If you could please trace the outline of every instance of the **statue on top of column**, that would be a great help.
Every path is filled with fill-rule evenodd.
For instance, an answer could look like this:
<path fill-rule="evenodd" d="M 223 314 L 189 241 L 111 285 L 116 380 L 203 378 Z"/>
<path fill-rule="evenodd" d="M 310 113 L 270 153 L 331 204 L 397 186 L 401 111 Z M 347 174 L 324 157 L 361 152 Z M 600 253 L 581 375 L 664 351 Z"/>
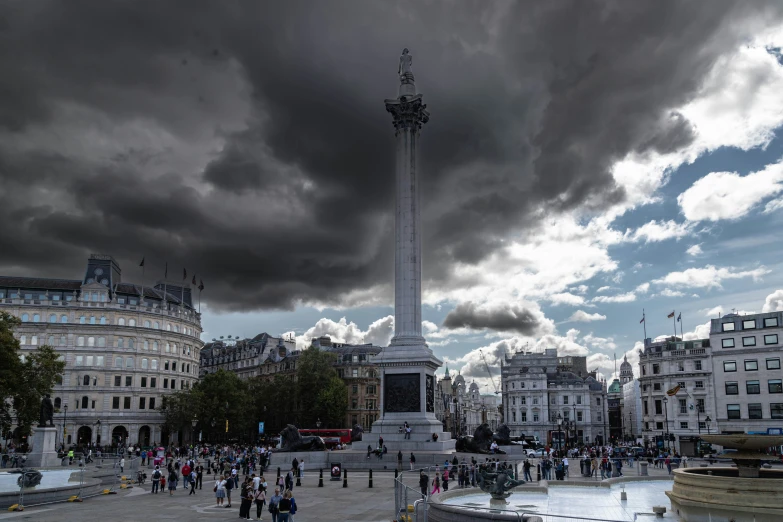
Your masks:
<path fill-rule="evenodd" d="M 44 427 L 53 426 L 53 414 L 54 410 L 52 402 L 49 394 L 46 394 L 41 403 L 40 415 L 39 422 L 39 427 Z"/>
<path fill-rule="evenodd" d="M 398 74 L 402 82 L 410 81 L 411 83 L 413 80 L 413 74 L 411 69 L 412 63 L 412 57 L 409 53 L 409 49 L 404 48 L 400 57 L 398 69 Z"/>

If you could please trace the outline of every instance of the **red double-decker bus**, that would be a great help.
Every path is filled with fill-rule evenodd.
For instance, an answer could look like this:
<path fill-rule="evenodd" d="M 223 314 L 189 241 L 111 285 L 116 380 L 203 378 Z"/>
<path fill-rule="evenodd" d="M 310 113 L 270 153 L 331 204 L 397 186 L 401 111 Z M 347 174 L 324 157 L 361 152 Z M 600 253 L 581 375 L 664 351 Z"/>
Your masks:
<path fill-rule="evenodd" d="M 332 448 L 340 444 L 351 444 L 351 429 L 300 429 L 299 432 L 303 436 L 317 436 L 321 437 L 328 448 Z"/>

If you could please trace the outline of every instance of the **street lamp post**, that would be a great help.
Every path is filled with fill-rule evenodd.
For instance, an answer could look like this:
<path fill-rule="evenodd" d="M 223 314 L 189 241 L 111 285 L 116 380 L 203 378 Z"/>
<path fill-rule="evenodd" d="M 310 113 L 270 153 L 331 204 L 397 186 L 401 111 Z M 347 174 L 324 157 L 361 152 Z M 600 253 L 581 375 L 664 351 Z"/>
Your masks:
<path fill-rule="evenodd" d="M 562 424 L 563 420 L 562 416 L 559 412 L 557 416 L 558 434 L 558 455 L 561 455 L 562 447 Z"/>
<path fill-rule="evenodd" d="M 663 399 L 665 418 L 665 433 L 667 452 L 670 452 L 669 436 L 668 427 L 668 400 L 665 396 Z"/>
<path fill-rule="evenodd" d="M 64 404 L 64 411 L 63 432 L 63 447 L 65 448 L 67 431 L 67 414 L 68 406 Z"/>
<path fill-rule="evenodd" d="M 708 435 L 710 435 L 710 424 L 711 420 L 710 416 L 707 416 L 705 419 L 706 426 L 708 431 Z"/>
<path fill-rule="evenodd" d="M 100 419 L 96 420 L 96 421 L 94 425 L 96 432 L 96 445 L 101 443 L 100 442 L 100 435 L 101 421 Z"/>
<path fill-rule="evenodd" d="M 698 430 L 699 436 L 701 432 L 700 421 L 700 410 L 697 403 L 696 407 L 697 415 L 697 424 Z"/>
<path fill-rule="evenodd" d="M 192 420 L 192 436 L 191 441 L 193 446 L 195 446 L 196 439 L 195 434 L 195 429 L 198 422 L 197 418 L 194 416 Z"/>

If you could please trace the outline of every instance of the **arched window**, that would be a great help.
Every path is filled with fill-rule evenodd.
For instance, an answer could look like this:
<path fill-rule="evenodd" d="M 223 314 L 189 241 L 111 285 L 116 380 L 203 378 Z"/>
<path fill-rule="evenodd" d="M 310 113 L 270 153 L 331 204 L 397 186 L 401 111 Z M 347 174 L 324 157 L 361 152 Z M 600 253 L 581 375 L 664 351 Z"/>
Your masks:
<path fill-rule="evenodd" d="M 173 362 L 172 363 L 172 371 L 176 372 L 177 362 L 175 361 Z"/>
<path fill-rule="evenodd" d="M 81 407 L 82 409 L 86 409 L 88 408 L 89 400 L 87 396 L 83 396 L 82 399 L 81 403 Z"/>
<path fill-rule="evenodd" d="M 142 358 L 141 363 L 141 368 L 144 369 L 148 369 L 148 359 L 146 358 Z"/>
<path fill-rule="evenodd" d="M 124 340 L 122 337 L 118 337 L 117 340 L 117 347 L 120 348 L 124 348 Z"/>
<path fill-rule="evenodd" d="M 96 320 L 95 316 L 90 316 L 89 324 L 94 325 L 96 324 Z"/>
<path fill-rule="evenodd" d="M 155 321 L 153 326 L 155 329 L 159 329 L 159 322 Z"/>
<path fill-rule="evenodd" d="M 159 347 L 159 345 L 158 341 L 153 341 L 153 349 L 154 351 L 158 351 Z"/>
<path fill-rule="evenodd" d="M 37 314 L 37 313 L 33 315 L 33 322 L 40 322 L 40 314 Z"/>
<path fill-rule="evenodd" d="M 135 341 L 133 338 L 129 338 L 128 342 L 128 346 L 130 349 L 134 349 L 135 347 Z"/>
<path fill-rule="evenodd" d="M 95 338 L 93 337 L 88 337 L 87 342 L 87 346 L 92 347 L 96 346 L 95 345 Z"/>
<path fill-rule="evenodd" d="M 190 366 L 191 365 L 187 364 L 187 368 L 186 372 L 189 373 L 190 371 Z"/>
<path fill-rule="evenodd" d="M 168 354 L 170 352 L 171 348 L 170 343 L 168 342 L 166 342 L 166 346 L 165 350 Z"/>
<path fill-rule="evenodd" d="M 61 315 L 60 320 L 61 323 L 67 323 L 68 321 L 68 319 L 67 315 Z"/>
<path fill-rule="evenodd" d="M 38 345 L 38 337 L 37 335 L 33 335 L 31 338 L 31 345 Z"/>
<path fill-rule="evenodd" d="M 52 335 L 48 336 L 47 345 L 51 346 L 55 346 L 55 337 Z"/>
<path fill-rule="evenodd" d="M 85 375 L 83 378 L 83 385 L 85 386 L 89 386 L 90 382 L 90 378 L 89 375 Z"/>
<path fill-rule="evenodd" d="M 145 350 L 149 350 L 149 342 L 146 338 L 143 342 L 143 349 Z"/>
<path fill-rule="evenodd" d="M 90 301 L 90 293 L 88 292 L 84 292 L 82 295 L 83 302 L 84 301 Z"/>
<path fill-rule="evenodd" d="M 151 369 L 153 370 L 157 370 L 158 368 L 158 360 L 156 359 L 152 359 L 151 362 Z"/>
<path fill-rule="evenodd" d="M 82 336 L 81 336 L 77 338 L 77 346 L 81 346 L 80 347 L 85 345 L 85 338 Z"/>
<path fill-rule="evenodd" d="M 28 322 L 29 320 L 29 314 L 25 313 L 21 316 L 22 323 L 23 322 Z"/>
<path fill-rule="evenodd" d="M 178 333 L 179 333 L 179 326 L 177 325 L 175 325 L 175 332 Z"/>
<path fill-rule="evenodd" d="M 102 325 L 106 325 L 107 323 L 106 317 L 105 316 L 101 316 L 100 319 L 100 324 Z"/>
<path fill-rule="evenodd" d="M 67 336 L 65 335 L 61 335 L 60 338 L 59 345 L 62 346 L 66 346 L 67 344 Z"/>
<path fill-rule="evenodd" d="M 96 302 L 99 301 L 99 293 L 97 292 L 92 292 L 92 300 Z"/>
<path fill-rule="evenodd" d="M 27 336 L 25 335 L 21 335 L 19 339 L 20 345 L 26 345 L 27 343 Z"/>
<path fill-rule="evenodd" d="M 105 337 L 98 337 L 97 342 L 97 346 L 100 347 L 105 347 L 106 345 L 106 341 Z"/>
<path fill-rule="evenodd" d="M 171 331 L 171 324 L 169 323 L 167 323 L 167 331 Z"/>
<path fill-rule="evenodd" d="M 118 325 L 124 326 L 125 324 L 125 319 L 121 317 L 118 320 Z"/>
<path fill-rule="evenodd" d="M 101 300 L 102 302 L 106 302 L 107 300 L 107 295 L 106 293 L 102 293 L 101 296 Z"/>
<path fill-rule="evenodd" d="M 146 328 L 150 328 L 151 324 L 150 326 L 150 322 L 149 320 L 145 320 L 144 323 L 144 327 Z"/>
<path fill-rule="evenodd" d="M 86 320 L 85 316 L 81 316 L 79 320 L 80 324 L 86 324 Z"/>
<path fill-rule="evenodd" d="M 56 323 L 57 321 L 57 315 L 55 314 L 50 314 L 49 321 L 51 323 Z"/>
<path fill-rule="evenodd" d="M 128 357 L 127 359 L 126 357 L 126 368 L 133 368 L 134 366 L 134 362 L 132 357 Z"/>
<path fill-rule="evenodd" d="M 129 319 L 129 326 L 134 327 L 136 326 L 136 322 L 135 319 Z"/>
<path fill-rule="evenodd" d="M 62 402 L 61 398 L 57 397 L 54 401 L 54 408 L 56 409 L 60 409 L 61 407 Z"/>
<path fill-rule="evenodd" d="M 123 366 L 123 358 L 121 357 L 115 357 L 115 362 L 114 366 L 120 368 Z"/>

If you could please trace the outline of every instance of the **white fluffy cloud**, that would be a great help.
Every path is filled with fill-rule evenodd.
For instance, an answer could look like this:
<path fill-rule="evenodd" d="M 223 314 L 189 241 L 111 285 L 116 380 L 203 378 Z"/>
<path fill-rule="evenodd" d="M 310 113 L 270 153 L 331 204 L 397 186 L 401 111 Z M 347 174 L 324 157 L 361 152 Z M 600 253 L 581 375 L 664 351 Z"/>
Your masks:
<path fill-rule="evenodd" d="M 296 337 L 297 347 L 302 348 L 309 346 L 313 338 L 328 335 L 333 342 L 353 344 L 371 343 L 378 346 L 387 346 L 394 332 L 394 318 L 391 314 L 372 322 L 366 331 L 361 330 L 354 322 L 350 322 L 344 317 L 337 321 L 326 318 L 320 319 L 316 324 L 301 335 Z"/>
<path fill-rule="evenodd" d="M 738 279 L 750 277 L 755 281 L 759 280 L 763 276 L 771 272 L 764 266 L 752 270 L 736 271 L 733 267 L 725 268 L 717 268 L 712 265 L 708 265 L 703 268 L 693 268 L 677 272 L 671 272 L 662 278 L 653 280 L 653 284 L 672 286 L 676 288 L 722 288 L 721 281 L 732 279 Z"/>
<path fill-rule="evenodd" d="M 721 315 L 725 312 L 722 306 L 718 305 L 719 306 L 712 307 L 714 308 L 699 310 L 704 313 L 705 316 L 710 317 Z"/>
<path fill-rule="evenodd" d="M 596 313 L 591 314 L 582 310 L 578 310 L 573 313 L 567 321 L 570 322 L 589 322 L 606 320 L 606 316 Z"/>
<path fill-rule="evenodd" d="M 686 254 L 690 256 L 697 256 L 703 254 L 703 251 L 700 245 L 701 244 L 695 244 L 690 247 L 686 250 Z"/>
<path fill-rule="evenodd" d="M 762 201 L 783 191 L 783 163 L 780 162 L 766 166 L 763 170 L 742 176 L 735 172 L 712 172 L 697 181 L 677 198 L 682 213 L 690 221 L 733 219 L 741 218 Z"/>
<path fill-rule="evenodd" d="M 649 291 L 650 287 L 650 283 L 646 282 L 646 283 L 641 284 L 636 287 L 635 292 L 640 293 L 646 293 Z"/>
<path fill-rule="evenodd" d="M 555 306 L 562 304 L 576 306 L 581 305 L 585 303 L 585 299 L 581 296 L 572 294 L 567 292 L 553 294 L 548 297 L 549 301 Z"/>
<path fill-rule="evenodd" d="M 772 293 L 767 296 L 764 304 L 762 310 L 764 312 L 783 311 L 783 289 L 779 289 Z"/>
<path fill-rule="evenodd" d="M 597 296 L 592 299 L 593 302 L 606 303 L 619 303 L 632 302 L 636 300 L 636 296 L 634 292 L 630 292 L 611 296 Z"/>
<path fill-rule="evenodd" d="M 674 239 L 678 240 L 692 233 L 693 229 L 693 224 L 689 223 L 677 223 L 673 220 L 657 222 L 655 219 L 632 231 L 628 229 L 624 236 L 626 240 L 633 242 L 643 241 L 647 243 L 664 241 L 670 239 Z"/>

